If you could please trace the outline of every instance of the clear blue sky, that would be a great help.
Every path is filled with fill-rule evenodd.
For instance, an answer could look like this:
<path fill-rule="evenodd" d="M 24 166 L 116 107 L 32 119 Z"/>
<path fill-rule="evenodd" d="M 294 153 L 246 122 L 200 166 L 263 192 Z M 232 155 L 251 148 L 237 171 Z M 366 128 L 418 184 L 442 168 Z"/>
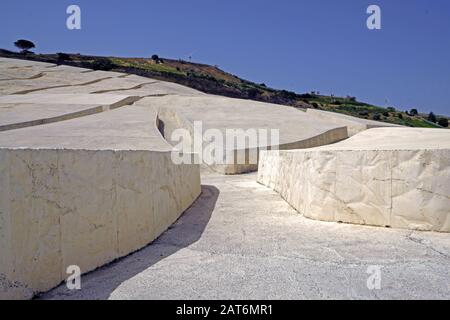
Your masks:
<path fill-rule="evenodd" d="M 88 54 L 147 57 L 153 54 L 173 58 L 186 58 L 191 54 L 194 61 L 218 65 L 224 70 L 256 82 L 263 82 L 273 87 L 302 92 L 317 90 L 324 94 L 353 95 L 361 100 L 385 106 L 392 105 L 401 109 L 417 108 L 423 111 L 450 115 L 450 0 L 384 0 L 380 1 L 350 0 L 276 0 L 229 0 L 225 1 L 201 0 L 94 0 L 48 0 L 32 1 L 2 0 L 0 15 L 0 47 L 13 49 L 12 43 L 19 38 L 30 39 L 37 44 L 36 52 L 78 52 Z M 66 9 L 69 4 L 78 4 L 82 11 L 82 31 L 69 31 L 66 27 Z M 382 10 L 382 31 L 371 31 L 366 28 L 366 10 L 369 4 L 378 4 Z"/>

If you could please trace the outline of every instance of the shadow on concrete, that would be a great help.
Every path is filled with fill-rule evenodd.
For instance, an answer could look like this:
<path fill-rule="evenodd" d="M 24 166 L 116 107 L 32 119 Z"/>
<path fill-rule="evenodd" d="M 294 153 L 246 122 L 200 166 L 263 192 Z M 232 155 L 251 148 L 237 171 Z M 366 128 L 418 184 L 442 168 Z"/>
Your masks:
<path fill-rule="evenodd" d="M 125 281 L 131 278 L 167 257 L 182 249 L 187 247 L 199 240 L 207 225 L 214 209 L 220 192 L 216 187 L 209 185 L 202 185 L 202 191 L 199 197 L 169 229 L 153 242 L 149 245 L 138 251 L 91 272 L 82 276 L 81 282 L 82 290 L 68 290 L 64 283 L 49 292 L 38 295 L 35 299 L 108 299 L 112 292 Z"/>

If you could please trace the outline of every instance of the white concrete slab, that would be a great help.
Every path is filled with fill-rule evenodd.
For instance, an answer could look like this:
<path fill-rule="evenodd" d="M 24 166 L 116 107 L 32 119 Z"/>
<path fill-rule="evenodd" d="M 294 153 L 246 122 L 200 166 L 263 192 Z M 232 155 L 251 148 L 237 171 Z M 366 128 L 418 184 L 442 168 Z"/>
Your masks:
<path fill-rule="evenodd" d="M 123 74 L 62 68 L 33 63 L 0 60 L 0 70 L 30 69 L 42 72 L 42 76 L 36 79 L 0 81 L 0 125 L 9 130 L 0 133 L 0 299 L 28 299 L 61 283 L 66 277 L 66 268 L 71 265 L 79 265 L 83 274 L 145 246 L 167 229 L 192 203 L 200 193 L 199 165 L 189 164 L 175 165 L 171 158 L 171 147 L 162 137 L 157 127 L 157 112 L 152 107 L 131 105 L 140 97 L 110 93 L 115 85 L 125 86 Z M 64 94 L 43 94 L 45 87 L 72 88 L 99 83 L 107 79 L 117 79 L 116 83 L 98 87 L 108 93 L 80 94 L 68 89 Z M 19 93 L 15 95 L 3 95 L 10 92 Z"/>
<path fill-rule="evenodd" d="M 176 128 L 182 128 L 190 132 L 191 140 L 195 139 L 194 128 L 195 121 L 201 123 L 203 134 L 210 130 L 218 130 L 225 139 L 228 130 L 242 130 L 239 136 L 245 139 L 247 134 L 252 130 L 257 133 L 266 131 L 267 141 L 259 138 L 255 141 L 247 140 L 245 146 L 229 145 L 224 140 L 222 145 L 224 158 L 220 163 L 209 163 L 213 169 L 224 174 L 235 174 L 257 170 L 257 164 L 258 150 L 262 148 L 270 148 L 291 149 L 311 147 L 335 142 L 347 138 L 346 128 L 317 118 L 290 107 L 247 100 L 226 98 L 217 96 L 208 95 L 206 96 L 169 96 L 144 98 L 137 103 L 151 106 L 159 110 L 159 118 L 164 124 L 164 134 L 166 139 L 174 144 L 178 143 L 172 140 L 172 134 Z M 229 155 L 232 159 L 242 149 L 244 161 L 236 160 L 232 163 L 228 163 L 225 158 Z M 271 134 L 273 130 L 279 137 L 279 141 L 271 141 Z M 206 147 L 210 142 L 207 137 L 200 137 Z M 249 160 L 249 154 L 255 154 L 253 160 Z"/>
<path fill-rule="evenodd" d="M 0 133 L 0 148 L 23 149 L 71 149 L 94 150 L 146 150 L 171 151 L 171 147 L 162 137 L 157 128 L 156 110 L 141 106 L 125 106 L 120 108 L 106 112 L 55 123 L 9 131 Z"/>
<path fill-rule="evenodd" d="M 300 215 L 273 191 L 257 183 L 255 174 L 226 176 L 202 171 L 203 192 L 200 197 L 171 228 L 152 244 L 142 250 L 82 277 L 82 290 L 68 290 L 65 284 L 39 297 L 43 299 L 67 300 L 90 299 L 248 299 L 400 299 L 450 299 L 449 278 L 450 237 L 446 234 L 371 227 L 310 220 Z M 381 286 L 379 290 L 371 290 L 366 286 L 371 273 L 367 272 L 370 266 L 378 266 L 381 274 Z"/>
<path fill-rule="evenodd" d="M 349 139 L 332 145 L 302 150 L 275 151 L 262 152 L 258 175 L 259 182 L 274 189 L 296 209 L 306 217 L 319 220 L 419 230 L 450 232 L 450 131 L 443 129 L 391 128 L 369 129 Z"/>
<path fill-rule="evenodd" d="M 76 94 L 54 95 L 49 95 L 38 94 L 34 95 L 16 95 L 0 96 L 0 131 L 10 130 L 49 123 L 67 120 L 93 114 L 128 105 L 139 99 L 138 97 L 114 95 L 80 95 Z"/>

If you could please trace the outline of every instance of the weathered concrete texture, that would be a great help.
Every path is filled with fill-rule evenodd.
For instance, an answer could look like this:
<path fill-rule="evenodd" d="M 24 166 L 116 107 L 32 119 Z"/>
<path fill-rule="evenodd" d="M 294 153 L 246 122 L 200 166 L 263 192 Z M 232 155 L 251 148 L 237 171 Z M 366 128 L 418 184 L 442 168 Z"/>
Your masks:
<path fill-rule="evenodd" d="M 130 104 L 138 100 L 140 97 L 106 94 L 95 95 L 71 94 L 45 95 L 43 94 L 30 94 L 28 95 L 12 95 L 0 96 L 0 131 L 10 130 L 49 123 L 56 122 L 89 115 L 113 109 Z"/>
<path fill-rule="evenodd" d="M 78 265 L 84 273 L 140 248 L 153 240 L 173 223 L 200 193 L 199 165 L 174 165 L 171 159 L 171 147 L 161 137 L 156 127 L 156 112 L 151 108 L 128 106 L 108 112 L 47 125 L 9 131 L 0 134 L 0 250 L 1 254 L 0 271 L 0 298 L 31 298 L 34 293 L 45 291 L 55 286 L 66 278 L 66 268 L 70 265 Z"/>
<path fill-rule="evenodd" d="M 450 132 L 441 129 L 381 128 L 363 132 L 345 141 L 333 145 L 303 150 L 272 152 L 262 152 L 258 175 L 258 181 L 280 193 L 285 200 L 306 217 L 326 221 L 333 221 L 419 230 L 450 232 Z"/>
<path fill-rule="evenodd" d="M 352 136 L 362 131 L 373 128 L 384 127 L 402 127 L 394 124 L 358 118 L 343 114 L 308 108 L 307 113 L 340 126 L 346 126 L 348 131 L 348 135 Z"/>
<path fill-rule="evenodd" d="M 125 74 L 114 72 L 96 71 L 68 66 L 58 66 L 50 64 L 10 59 L 2 59 L 0 65 L 0 95 L 13 94 L 28 94 L 32 93 L 47 94 L 85 94 L 89 93 L 96 94 L 108 93 L 115 94 L 123 94 L 133 96 L 148 96 L 169 95 L 174 94 L 195 96 L 204 94 L 196 90 L 173 83 L 165 82 L 138 76 Z"/>
<path fill-rule="evenodd" d="M 176 128 L 183 128 L 189 131 L 192 141 L 194 137 L 194 122 L 201 121 L 203 133 L 210 129 L 220 133 L 225 139 L 227 130 L 234 129 L 241 129 L 243 138 L 251 136 L 246 130 L 267 130 L 267 141 L 259 139 L 255 141 L 246 141 L 244 162 L 237 161 L 236 153 L 240 150 L 235 142 L 231 147 L 224 140 L 222 153 L 225 159 L 219 163 L 210 164 L 212 168 L 218 172 L 226 174 L 235 174 L 258 170 L 257 161 L 250 161 L 248 154 L 253 151 L 258 155 L 258 150 L 277 147 L 281 149 L 299 149 L 329 144 L 347 138 L 346 128 L 320 119 L 290 107 L 247 100 L 233 99 L 209 95 L 204 97 L 181 96 L 152 97 L 143 99 L 136 104 L 146 104 L 159 110 L 159 118 L 164 124 L 164 135 L 167 140 L 172 141 L 171 134 Z M 270 141 L 270 130 L 279 130 L 279 141 Z M 211 137 L 200 137 L 205 145 L 209 145 Z M 235 162 L 229 163 L 225 160 L 230 153 L 231 159 L 236 158 Z"/>
<path fill-rule="evenodd" d="M 144 85 L 158 83 L 158 81 L 151 79 L 132 75 L 121 76 L 108 78 L 104 80 L 81 86 L 53 88 L 43 90 L 39 93 L 52 94 L 63 94 L 67 93 L 76 94 L 99 93 L 112 93 L 121 94 L 121 91 L 125 91 L 131 88 L 138 88 Z"/>
<path fill-rule="evenodd" d="M 169 152 L 173 149 L 162 137 L 159 132 L 156 124 L 157 118 L 156 112 L 153 108 L 142 106 L 131 105 L 101 113 L 79 118 L 49 124 L 2 132 L 0 136 L 0 148 L 64 149 L 93 150 L 153 150 Z"/>
<path fill-rule="evenodd" d="M 38 93 L 50 88 L 58 88 L 76 86 L 83 86 L 96 83 L 113 77 L 120 76 L 120 74 L 101 71 L 95 71 L 91 72 L 68 73 L 62 72 L 43 72 L 41 77 L 32 79 L 6 80 L 1 81 L 0 94 L 4 95 L 9 94 L 19 94 Z"/>
<path fill-rule="evenodd" d="M 2 73 L 6 74 L 7 71 L 14 72 L 14 75 L 20 74 L 22 72 L 28 72 L 32 70 L 42 71 L 48 69 L 57 67 L 55 64 L 39 62 L 31 61 L 30 60 L 14 59 L 0 57 L 0 66 Z M 79 73 L 80 68 L 77 68 Z M 14 78 L 14 76 L 11 77 Z M 85 70 L 87 69 L 82 69 Z"/>
<path fill-rule="evenodd" d="M 43 90 L 41 92 L 50 94 L 71 93 L 84 93 L 101 94 L 105 93 L 118 94 L 124 94 L 144 97 L 147 96 L 182 95 L 201 96 L 205 94 L 193 89 L 173 83 L 159 81 L 133 75 L 127 75 L 129 76 L 107 79 L 87 85 L 67 87 L 60 87 Z"/>
<path fill-rule="evenodd" d="M 126 88 L 128 76 L 117 73 L 100 72 L 38 63 L 2 59 L 0 63 L 0 71 L 4 75 L 0 83 L 0 94 L 17 93 L 13 95 L 0 96 L 0 128 L 7 130 L 0 133 L 0 298 L 25 299 L 56 286 L 66 278 L 66 268 L 71 265 L 78 265 L 84 273 L 147 245 L 171 225 L 192 203 L 200 193 L 199 165 L 175 165 L 171 158 L 172 147 L 165 141 L 158 130 L 156 109 L 143 105 L 132 105 L 141 97 L 112 93 L 108 89 Z M 97 84 L 110 79 L 104 86 L 90 88 L 106 91 L 93 94 L 74 94 L 75 88 Z M 47 88 L 67 89 L 57 93 L 45 93 Z M 144 81 L 130 77 L 132 85 Z"/>
<path fill-rule="evenodd" d="M 447 234 L 432 232 L 420 232 L 324 222 L 307 219 L 300 215 L 274 192 L 256 182 L 256 174 L 233 176 L 202 173 L 202 195 L 170 229 L 148 247 L 127 257 L 86 275 L 81 278 L 81 290 L 68 291 L 64 285 L 41 296 L 42 299 L 450 299 L 450 239 Z M 380 266 L 381 286 L 379 290 L 370 290 L 367 286 L 369 266 Z"/>
<path fill-rule="evenodd" d="M 0 97 L 0 106 L 14 112 L 0 111 L 6 126 L 54 118 L 63 121 L 0 132 L 0 298 L 29 298 L 34 294 L 54 287 L 67 277 L 66 268 L 70 265 L 77 265 L 87 272 L 145 246 L 170 226 L 200 193 L 199 165 L 175 165 L 171 159 L 172 146 L 163 139 L 158 128 L 168 136 L 176 128 L 191 128 L 194 121 L 203 121 L 203 129 L 280 129 L 280 148 L 301 148 L 327 144 L 347 137 L 347 127 L 287 107 L 211 96 L 179 85 L 117 73 L 103 72 L 18 60 L 0 59 Z M 202 196 L 174 228 L 145 250 L 82 278 L 82 291 L 65 292 L 61 287 L 45 297 L 70 298 L 338 298 L 346 297 L 445 298 L 449 296 L 448 277 L 449 240 L 446 234 L 420 233 L 324 223 L 305 219 L 296 213 L 278 195 L 254 181 L 256 176 L 227 177 L 206 173 Z M 398 139 L 392 131 L 385 131 L 378 137 L 370 134 L 325 148 L 307 149 L 304 164 L 317 171 L 305 192 L 312 200 L 311 208 L 319 208 L 319 198 L 324 209 L 334 207 L 336 196 L 343 196 L 352 209 L 385 220 L 387 207 L 383 200 L 389 192 L 392 205 L 387 208 L 409 208 L 396 215 L 389 215 L 391 224 L 406 225 L 421 228 L 427 224 L 447 228 L 448 207 L 448 148 L 439 143 L 440 133 L 428 130 L 421 150 L 417 152 L 418 131 L 407 132 L 411 139 Z M 292 186 L 291 196 L 295 201 L 296 179 L 305 167 L 292 159 L 286 170 L 281 158 L 270 158 L 273 154 L 268 152 L 260 177 L 283 187 L 283 181 L 272 174 L 281 174 Z M 367 265 L 383 265 L 384 292 L 367 291 Z M 257 169 L 256 165 L 214 168 L 227 174 Z M 104 112 L 72 118 L 73 113 L 84 112 L 85 105 L 89 111 L 101 107 Z M 333 197 L 325 191 L 333 187 L 337 175 L 342 185 Z M 330 158 L 347 152 L 352 155 L 335 161 Z M 338 175 L 337 163 L 343 163 Z"/>
<path fill-rule="evenodd" d="M 108 151 L 29 149 L 20 150 L 0 149 L 0 170 L 1 196 L 0 207 L 0 299 L 18 299 L 31 298 L 35 293 L 46 291 L 57 285 L 67 277 L 66 270 L 69 265 L 78 265 L 83 272 L 87 272 L 147 245 L 171 225 L 191 204 L 200 193 L 199 166 L 173 164 L 169 152 L 143 151 Z"/>

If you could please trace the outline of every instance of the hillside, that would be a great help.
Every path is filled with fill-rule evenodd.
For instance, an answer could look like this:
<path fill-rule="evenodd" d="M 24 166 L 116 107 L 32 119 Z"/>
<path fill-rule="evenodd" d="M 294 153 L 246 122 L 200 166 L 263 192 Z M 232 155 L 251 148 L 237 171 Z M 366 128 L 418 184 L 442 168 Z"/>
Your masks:
<path fill-rule="evenodd" d="M 150 58 L 129 58 L 90 56 L 78 54 L 68 54 L 64 53 L 50 54 L 19 53 L 0 49 L 0 57 L 23 59 L 82 67 L 97 70 L 115 71 L 129 73 L 151 78 L 178 83 L 207 93 L 237 98 L 253 100 L 286 105 L 298 108 L 314 108 L 341 113 L 365 119 L 370 119 L 413 127 L 422 127 L 441 128 L 438 124 L 426 120 L 426 115 L 420 114 L 413 116 L 394 108 L 385 108 L 361 102 L 353 97 L 344 97 L 326 96 L 313 93 L 298 94 L 294 92 L 270 88 L 263 84 L 259 84 L 239 78 L 222 70 L 215 66 L 184 61 L 162 58 L 155 55 Z"/>

